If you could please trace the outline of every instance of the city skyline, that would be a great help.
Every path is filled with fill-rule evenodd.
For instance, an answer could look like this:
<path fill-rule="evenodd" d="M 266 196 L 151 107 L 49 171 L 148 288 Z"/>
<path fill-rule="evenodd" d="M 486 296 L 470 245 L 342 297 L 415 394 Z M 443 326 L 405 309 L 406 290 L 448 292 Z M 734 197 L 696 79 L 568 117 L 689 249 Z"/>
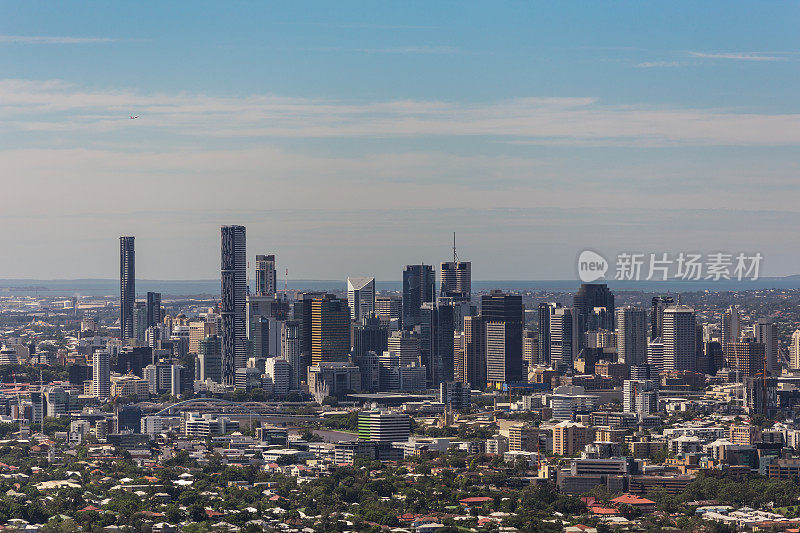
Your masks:
<path fill-rule="evenodd" d="M 486 2 L 353 0 L 289 2 L 127 2 L 8 0 L 0 3 L 0 167 L 3 178 L 0 285 L 0 530 L 54 532 L 412 532 L 715 533 L 800 530 L 800 250 L 793 245 L 800 222 L 800 104 L 800 1 L 547 2 L 542 0 Z"/>
<path fill-rule="evenodd" d="M 739 250 L 742 244 L 765 255 L 763 276 L 797 275 L 800 252 L 786 245 L 800 220 L 793 198 L 797 190 L 798 109 L 794 92 L 798 80 L 797 3 L 695 3 L 551 6 L 546 3 L 516 4 L 497 10 L 484 5 L 342 3 L 337 10 L 258 5 L 218 9 L 213 5 L 75 5 L 58 13 L 31 2 L 0 7 L 0 118 L 4 123 L 0 163 L 15 185 L 7 187 L 1 247 L 11 250 L 1 275 L 7 278 L 112 278 L 117 258 L 101 250 L 116 235 L 137 235 L 144 279 L 213 279 L 216 250 L 210 237 L 223 223 L 249 226 L 253 249 L 276 251 L 295 279 L 347 278 L 354 265 L 367 264 L 378 279 L 397 279 L 396 265 L 443 261 L 451 232 L 459 232 L 459 247 L 474 266 L 474 279 L 559 279 L 585 247 L 611 256 L 622 251 Z M 47 254 L 63 258 L 60 270 L 53 273 Z"/>

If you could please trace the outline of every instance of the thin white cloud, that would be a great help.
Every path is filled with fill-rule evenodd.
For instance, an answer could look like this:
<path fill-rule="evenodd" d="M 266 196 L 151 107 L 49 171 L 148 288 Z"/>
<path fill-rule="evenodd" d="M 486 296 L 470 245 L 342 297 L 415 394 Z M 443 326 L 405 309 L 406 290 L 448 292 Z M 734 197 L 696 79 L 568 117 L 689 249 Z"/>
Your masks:
<path fill-rule="evenodd" d="M 459 51 L 457 48 L 450 46 L 402 46 L 404 47 L 371 48 L 353 49 L 353 51 L 368 53 L 410 54 L 453 54 Z"/>
<path fill-rule="evenodd" d="M 0 44 L 33 44 L 56 45 L 89 44 L 116 42 L 116 39 L 105 37 L 82 37 L 60 36 L 36 36 L 14 35 L 0 35 Z"/>
<path fill-rule="evenodd" d="M 649 61 L 647 62 L 642 62 L 635 65 L 638 68 L 660 68 L 679 67 L 685 65 L 685 62 L 675 61 Z"/>
<path fill-rule="evenodd" d="M 485 137 L 495 141 L 571 145 L 664 146 L 702 145 L 753 146 L 800 146 L 800 115 L 752 113 L 717 109 L 699 109 L 606 105 L 594 98 L 520 98 L 501 101 L 472 103 L 414 100 L 365 102 L 281 97 L 267 94 L 231 97 L 184 93 L 163 93 L 147 94 L 130 91 L 90 91 L 58 81 L 0 80 L 0 117 L 6 130 L 29 131 L 58 134 L 75 133 L 73 141 L 91 145 L 92 136 L 113 131 L 136 131 L 150 138 L 166 135 L 189 142 L 194 139 L 223 140 L 369 138 Z M 128 120 L 128 114 L 141 115 L 135 122 Z M 66 142 L 62 134 L 57 141 Z"/>
<path fill-rule="evenodd" d="M 310 47 L 298 49 L 299 48 L 277 48 L 277 50 L 286 50 L 314 52 L 339 53 L 374 54 L 453 54 L 461 52 L 458 48 L 451 46 L 447 46 L 441 45 L 437 46 L 425 45 L 406 45 L 408 46 L 386 47 L 360 47 L 356 48 L 350 47 Z"/>
<path fill-rule="evenodd" d="M 773 54 L 769 55 L 761 53 L 725 52 L 700 52 L 692 51 L 688 54 L 693 57 L 705 59 L 718 59 L 744 61 L 765 62 L 787 61 L 789 59 L 786 56 Z"/>

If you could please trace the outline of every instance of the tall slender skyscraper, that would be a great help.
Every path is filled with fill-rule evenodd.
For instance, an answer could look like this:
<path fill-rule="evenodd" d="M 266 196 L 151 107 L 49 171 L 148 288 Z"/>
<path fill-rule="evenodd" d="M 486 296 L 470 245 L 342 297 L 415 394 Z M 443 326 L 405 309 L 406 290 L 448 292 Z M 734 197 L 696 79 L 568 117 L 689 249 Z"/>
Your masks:
<path fill-rule="evenodd" d="M 375 277 L 347 277 L 347 283 L 348 305 L 349 305 L 351 314 L 351 320 L 358 322 L 374 314 L 375 310 Z"/>
<path fill-rule="evenodd" d="M 773 376 L 780 373 L 780 367 L 778 351 L 778 336 L 777 327 L 773 320 L 769 318 L 759 318 L 754 326 L 754 330 L 756 342 L 764 344 L 765 348 L 766 373 Z"/>
<path fill-rule="evenodd" d="M 661 295 L 653 297 L 651 301 L 651 331 L 650 338 L 653 340 L 662 337 L 663 321 L 663 313 L 665 308 L 674 304 L 674 299 L 670 296 Z"/>
<path fill-rule="evenodd" d="M 402 320 L 403 327 L 407 329 L 412 329 L 415 325 L 419 324 L 420 316 L 420 308 L 423 303 L 428 302 L 433 302 L 435 298 L 435 276 L 432 265 L 419 264 L 421 265 L 407 265 L 403 272 Z"/>
<path fill-rule="evenodd" d="M 573 308 L 555 307 L 550 317 L 550 363 L 561 370 L 572 370 L 577 349 L 577 330 L 576 326 L 577 316 Z"/>
<path fill-rule="evenodd" d="M 449 298 L 439 298 L 437 302 L 425 302 L 421 305 L 419 323 L 414 329 L 421 333 L 422 351 L 422 363 L 426 368 L 428 374 L 427 379 L 430 386 L 435 386 L 444 381 L 452 381 L 454 374 L 454 333 L 463 329 L 463 315 L 470 315 L 468 302 L 460 301 L 454 301 Z"/>
<path fill-rule="evenodd" d="M 459 352 L 456 363 L 457 368 L 456 373 L 460 381 L 470 384 L 472 388 L 481 389 L 485 388 L 487 379 L 486 347 L 485 336 L 485 323 L 481 316 L 465 316 L 464 321 L 464 332 L 459 334 L 458 342 L 453 344 L 457 344 Z"/>
<path fill-rule="evenodd" d="M 663 325 L 662 338 L 664 349 L 664 361 L 663 365 L 665 371 L 695 371 L 697 366 L 696 321 L 696 316 L 693 308 L 686 306 L 680 305 L 665 308 L 663 314 Z"/>
<path fill-rule="evenodd" d="M 288 361 L 291 367 L 290 389 L 299 389 L 301 382 L 305 379 L 306 369 L 302 363 L 302 359 L 300 329 L 300 322 L 296 320 L 288 320 L 283 322 L 281 347 L 282 351 L 282 359 Z"/>
<path fill-rule="evenodd" d="M 266 296 L 273 295 L 277 289 L 276 266 L 274 255 L 256 255 L 256 271 L 255 269 L 256 293 L 257 296 Z"/>
<path fill-rule="evenodd" d="M 619 362 L 625 363 L 631 366 L 647 364 L 647 315 L 645 310 L 635 307 L 627 306 L 617 309 L 616 323 L 618 328 L 617 345 Z"/>
<path fill-rule="evenodd" d="M 539 361 L 540 364 L 549 365 L 551 362 L 551 344 L 550 331 L 551 317 L 554 313 L 555 309 L 562 306 L 554 302 L 541 302 L 538 306 L 538 329 Z"/>
<path fill-rule="evenodd" d="M 99 350 L 93 353 L 92 376 L 93 395 L 98 398 L 103 399 L 108 399 L 110 395 L 110 353 L 106 350 Z"/>
<path fill-rule="evenodd" d="M 151 327 L 160 324 L 163 319 L 161 312 L 161 293 L 153 292 L 147 292 L 146 299 L 146 327 Z"/>
<path fill-rule="evenodd" d="M 800 329 L 796 329 L 793 333 L 791 338 L 790 359 L 790 363 L 789 367 L 793 370 L 800 370 Z"/>
<path fill-rule="evenodd" d="M 723 316 L 722 322 L 721 341 L 723 349 L 724 351 L 729 343 L 738 342 L 741 336 L 741 321 L 738 306 L 729 306 Z"/>
<path fill-rule="evenodd" d="M 222 380 L 225 385 L 235 385 L 235 370 L 246 366 L 247 354 L 246 331 L 246 297 L 247 291 L 246 264 L 246 227 L 236 225 L 221 226 L 221 326 L 222 348 Z"/>
<path fill-rule="evenodd" d="M 134 243 L 135 237 L 131 236 L 122 236 L 120 239 L 120 335 L 123 340 L 129 339 L 134 336 L 134 315 L 135 291 L 135 258 Z"/>

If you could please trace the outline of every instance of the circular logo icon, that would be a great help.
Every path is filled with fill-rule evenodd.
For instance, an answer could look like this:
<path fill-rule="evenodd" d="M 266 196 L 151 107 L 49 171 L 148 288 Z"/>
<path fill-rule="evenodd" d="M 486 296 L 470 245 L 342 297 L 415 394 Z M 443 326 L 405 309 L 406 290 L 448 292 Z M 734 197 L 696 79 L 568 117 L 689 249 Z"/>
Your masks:
<path fill-rule="evenodd" d="M 608 263 L 604 257 L 593 251 L 589 250 L 583 250 L 578 257 L 578 275 L 580 280 L 585 283 L 589 283 L 597 280 L 603 278 L 608 269 Z"/>

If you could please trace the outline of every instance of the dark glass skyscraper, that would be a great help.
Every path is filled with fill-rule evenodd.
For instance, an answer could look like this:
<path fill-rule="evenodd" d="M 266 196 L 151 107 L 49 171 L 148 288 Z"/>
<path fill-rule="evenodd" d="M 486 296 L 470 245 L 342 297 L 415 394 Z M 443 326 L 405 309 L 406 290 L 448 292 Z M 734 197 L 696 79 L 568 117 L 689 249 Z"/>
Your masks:
<path fill-rule="evenodd" d="M 275 256 L 271 255 L 256 255 L 256 265 L 255 274 L 256 280 L 256 295 L 261 296 L 271 295 L 275 293 L 277 289 L 277 284 Z"/>
<path fill-rule="evenodd" d="M 246 366 L 247 353 L 246 332 L 246 296 L 247 292 L 246 267 L 246 230 L 245 226 L 231 225 L 221 227 L 221 314 L 222 360 L 222 382 L 227 385 L 235 385 L 235 369 Z"/>
<path fill-rule="evenodd" d="M 134 312 L 133 312 L 135 300 L 135 265 L 134 236 L 122 236 L 120 239 L 120 335 L 123 340 L 129 339 L 134 336 Z"/>
<path fill-rule="evenodd" d="M 597 325 L 602 329 L 613 331 L 614 329 L 615 302 L 613 293 L 609 290 L 607 285 L 603 283 L 583 283 L 573 297 L 573 306 L 577 315 L 577 322 L 579 330 L 579 342 L 583 342 L 583 334 L 587 329 L 589 322 L 589 317 L 593 312 L 594 308 L 599 307 L 605 308 L 604 321 Z"/>
<path fill-rule="evenodd" d="M 370 350 L 381 356 L 388 346 L 389 329 L 388 326 L 382 324 L 380 319 L 376 317 L 363 317 L 361 322 L 353 326 L 353 343 L 352 354 L 355 360 L 366 356 Z"/>
<path fill-rule="evenodd" d="M 551 361 L 551 342 L 550 331 L 551 315 L 558 304 L 542 302 L 538 306 L 538 332 L 539 362 L 548 366 Z"/>
<path fill-rule="evenodd" d="M 486 340 L 487 380 L 494 383 L 505 382 L 518 382 L 523 380 L 522 337 L 522 332 L 524 328 L 524 308 L 521 295 L 504 293 L 498 290 L 493 290 L 490 294 L 481 296 L 481 316 L 486 326 Z"/>
<path fill-rule="evenodd" d="M 420 322 L 420 308 L 423 303 L 428 302 L 433 302 L 435 295 L 435 274 L 432 265 L 407 265 L 403 272 L 402 322 L 404 328 L 411 329 Z"/>
<path fill-rule="evenodd" d="M 161 323 L 163 319 L 161 312 L 161 293 L 153 292 L 147 292 L 146 299 L 146 321 L 147 327 L 151 327 Z"/>
<path fill-rule="evenodd" d="M 445 381 L 452 381 L 455 371 L 454 338 L 457 318 L 463 318 L 457 316 L 458 304 L 451 302 L 446 299 L 439 299 L 442 301 L 422 303 L 420 318 L 419 330 L 421 337 L 421 351 L 422 363 L 426 368 L 428 385 L 434 387 Z"/>
<path fill-rule="evenodd" d="M 654 339 L 662 337 L 663 331 L 663 313 L 665 308 L 675 304 L 673 297 L 661 295 L 652 297 L 651 318 L 651 339 Z"/>
<path fill-rule="evenodd" d="M 451 297 L 462 298 L 469 301 L 471 297 L 471 262 L 454 261 L 452 262 L 442 262 L 440 266 L 440 295 L 446 297 Z"/>

